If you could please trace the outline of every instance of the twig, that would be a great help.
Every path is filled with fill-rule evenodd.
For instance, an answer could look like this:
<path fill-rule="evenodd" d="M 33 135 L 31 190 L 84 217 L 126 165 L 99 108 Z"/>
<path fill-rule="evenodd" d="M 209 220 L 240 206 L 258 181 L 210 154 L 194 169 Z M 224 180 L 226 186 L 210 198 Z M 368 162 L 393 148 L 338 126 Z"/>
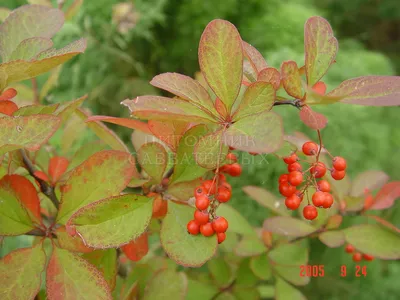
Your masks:
<path fill-rule="evenodd" d="M 230 291 L 233 287 L 236 282 L 236 279 L 232 281 L 227 287 L 223 288 L 214 295 L 211 299 L 212 300 L 214 300 L 218 298 L 218 296 L 227 291 Z"/>
<path fill-rule="evenodd" d="M 42 230 L 38 228 L 36 228 L 32 230 L 27 233 L 25 233 L 25 235 L 38 236 L 46 236 L 46 233 Z"/>
<path fill-rule="evenodd" d="M 40 101 L 39 96 L 39 92 L 36 78 L 32 78 L 31 80 L 32 84 L 32 88 L 34 93 L 34 104 L 39 104 Z"/>
<path fill-rule="evenodd" d="M 274 102 L 274 106 L 285 105 L 291 105 L 299 109 L 301 108 L 302 104 L 301 105 L 301 101 L 300 99 L 296 99 L 294 100 L 288 100 L 276 101 Z"/>
<path fill-rule="evenodd" d="M 35 168 L 25 152 L 25 150 L 21 149 L 20 152 L 22 156 L 23 160 L 24 163 L 30 175 L 36 179 L 40 186 L 40 188 L 41 192 L 49 198 L 57 209 L 59 209 L 59 200 L 58 200 L 53 187 L 48 184 L 47 182 L 36 176 L 35 175 Z"/>

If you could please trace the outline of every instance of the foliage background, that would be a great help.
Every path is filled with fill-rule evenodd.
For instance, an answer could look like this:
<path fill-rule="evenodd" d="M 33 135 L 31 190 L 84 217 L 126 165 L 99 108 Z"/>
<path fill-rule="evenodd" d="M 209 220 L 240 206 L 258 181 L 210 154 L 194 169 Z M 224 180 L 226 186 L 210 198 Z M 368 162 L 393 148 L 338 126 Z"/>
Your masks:
<path fill-rule="evenodd" d="M 58 84 L 44 101 L 48 103 L 67 101 L 88 93 L 90 97 L 85 104 L 96 114 L 126 117 L 128 112 L 119 105 L 121 100 L 144 94 L 160 94 L 147 83 L 154 75 L 164 72 L 177 72 L 192 76 L 198 71 L 197 50 L 200 35 L 208 22 L 216 18 L 227 19 L 237 26 L 243 38 L 261 51 L 271 66 L 278 67 L 281 61 L 292 59 L 303 65 L 303 29 L 305 20 L 314 14 L 326 17 L 331 24 L 339 41 L 339 54 L 326 79 L 328 90 L 346 79 L 363 75 L 400 75 L 400 2 L 396 0 L 375 1 L 371 0 L 285 0 L 138 0 L 134 1 L 100 0 L 85 0 L 77 15 L 66 23 L 61 32 L 56 36 L 55 45 L 62 46 L 82 36 L 88 38 L 88 48 L 84 55 L 79 55 L 62 68 Z M 393 180 L 400 180 L 400 161 L 397 156 L 400 146 L 400 107 L 366 107 L 343 104 L 335 104 L 321 108 L 315 108 L 328 116 L 329 124 L 323 131 L 324 144 L 332 153 L 346 157 L 351 178 L 361 172 L 373 169 L 382 170 L 390 175 Z M 350 256 L 345 254 L 343 248 L 329 249 L 315 239 L 311 244 L 310 264 L 324 264 L 327 275 L 323 278 L 314 278 L 309 285 L 301 289 L 309 299 L 398 299 L 400 292 L 398 281 L 400 274 L 400 263 L 376 261 L 368 264 L 368 277 L 356 278 L 353 273 L 344 278 L 340 277 L 340 265 L 348 265 L 348 270 L 355 269 Z M 241 187 L 247 185 L 261 186 L 277 194 L 277 178 L 286 167 L 273 156 L 255 157 L 242 153 L 240 158 L 244 168 L 243 175 L 238 179 L 232 177 L 233 194 L 232 203 L 254 226 L 260 226 L 269 213 L 242 192 Z M 275 110 L 284 116 L 286 133 L 301 131 L 315 139 L 316 135 L 298 120 L 296 110 L 286 107 L 279 107 Z M 400 226 L 400 201 L 385 214 L 396 226 Z M 0 249 L 1 256 L 9 252 L 10 248 L 26 246 L 27 240 L 15 239 Z M 124 128 L 111 126 L 125 141 L 129 142 L 131 131 Z M 117 17 L 120 3 L 128 3 L 128 18 Z M 2 6 L 13 9 L 27 2 L 20 0 L 7 0 Z M 29 90 L 20 89 L 20 99 L 29 98 Z M 39 86 L 43 85 L 49 75 L 38 77 Z M 94 137 L 86 134 L 79 142 L 90 140 Z M 61 136 L 54 139 L 61 147 Z M 126 32 L 121 30 L 122 26 L 130 28 Z"/>

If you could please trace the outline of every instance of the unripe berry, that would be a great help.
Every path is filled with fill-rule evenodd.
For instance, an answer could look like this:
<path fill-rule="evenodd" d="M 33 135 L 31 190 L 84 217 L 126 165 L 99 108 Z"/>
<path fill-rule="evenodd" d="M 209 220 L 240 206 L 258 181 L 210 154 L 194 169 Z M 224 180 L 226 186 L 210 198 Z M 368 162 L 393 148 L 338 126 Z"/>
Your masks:
<path fill-rule="evenodd" d="M 283 159 L 286 164 L 290 164 L 295 163 L 298 159 L 298 158 L 297 154 L 294 153 L 289 156 L 288 157 L 284 157 Z"/>
<path fill-rule="evenodd" d="M 304 143 L 302 147 L 302 150 L 305 155 L 309 156 L 316 155 L 318 152 L 318 145 L 314 142 L 309 141 L 305 143 Z"/>
<path fill-rule="evenodd" d="M 230 200 L 231 196 L 231 192 L 228 188 L 224 186 L 220 186 L 218 189 L 218 194 L 217 192 L 216 198 L 219 202 L 224 203 Z"/>
<path fill-rule="evenodd" d="M 374 260 L 374 256 L 366 254 L 363 254 L 362 256 L 364 260 L 369 261 L 370 261 Z"/>
<path fill-rule="evenodd" d="M 205 224 L 209 222 L 209 214 L 207 212 L 199 211 L 201 210 L 196 210 L 194 213 L 194 220 L 200 225 L 201 225 Z"/>
<path fill-rule="evenodd" d="M 214 233 L 214 229 L 213 231 L 212 225 L 211 223 L 207 223 L 200 226 L 200 231 L 202 235 L 208 237 L 213 235 Z"/>
<path fill-rule="evenodd" d="M 353 253 L 355 251 L 355 247 L 352 245 L 351 244 L 347 244 L 345 248 L 345 251 L 348 253 Z"/>
<path fill-rule="evenodd" d="M 296 188 L 288 183 L 284 183 L 279 185 L 279 191 L 281 194 L 282 195 L 286 197 L 290 197 L 292 195 L 296 192 Z"/>
<path fill-rule="evenodd" d="M 287 208 L 293 210 L 297 209 L 300 205 L 301 201 L 301 198 L 295 194 L 294 194 L 285 199 L 285 204 Z"/>
<path fill-rule="evenodd" d="M 232 163 L 234 164 L 229 165 L 229 167 L 227 171 L 227 172 L 230 176 L 237 177 L 241 175 L 242 169 L 241 165 L 237 163 Z"/>
<path fill-rule="evenodd" d="M 237 156 L 233 153 L 228 153 L 226 157 L 226 159 L 234 162 L 237 162 Z"/>
<path fill-rule="evenodd" d="M 326 167 L 324 163 L 320 162 L 317 162 L 319 163 L 315 165 L 310 169 L 310 173 L 316 178 L 320 178 L 324 176 L 326 172 Z"/>
<path fill-rule="evenodd" d="M 338 156 L 333 158 L 332 163 L 333 168 L 339 171 L 343 171 L 345 170 L 347 166 L 346 161 L 343 157 Z"/>
<path fill-rule="evenodd" d="M 314 205 L 314 206 L 318 207 L 322 207 L 324 205 L 325 199 L 325 193 L 320 191 L 318 191 L 314 193 L 312 197 L 312 201 Z"/>
<path fill-rule="evenodd" d="M 300 163 L 296 162 L 295 163 L 289 164 L 287 170 L 288 168 L 288 172 L 297 171 L 302 171 L 302 167 Z"/>
<path fill-rule="evenodd" d="M 330 208 L 333 204 L 334 200 L 332 195 L 329 193 L 325 192 L 324 191 L 325 197 L 323 205 L 324 208 Z"/>
<path fill-rule="evenodd" d="M 196 208 L 200 210 L 206 210 L 208 207 L 210 203 L 210 202 L 209 198 L 205 195 L 196 198 L 195 203 Z"/>
<path fill-rule="evenodd" d="M 308 220 L 312 220 L 316 218 L 318 216 L 318 212 L 316 208 L 317 207 L 315 207 L 311 205 L 306 205 L 303 210 L 303 214 L 304 218 Z"/>
<path fill-rule="evenodd" d="M 284 174 L 280 175 L 280 176 L 278 180 L 279 184 L 283 183 L 288 182 L 288 174 Z"/>
<path fill-rule="evenodd" d="M 228 222 L 225 218 L 221 217 L 217 217 L 219 218 L 214 219 L 212 223 L 213 230 L 217 233 L 226 232 L 226 231 L 228 228 Z"/>
<path fill-rule="evenodd" d="M 207 180 L 203 182 L 202 185 L 206 193 L 206 194 L 210 194 L 211 195 L 215 194 L 216 190 L 216 186 L 214 181 L 212 180 Z"/>
<path fill-rule="evenodd" d="M 341 180 L 345 177 L 346 173 L 345 171 L 339 171 L 335 169 L 334 168 L 331 172 L 331 175 L 333 179 L 337 180 Z"/>
<path fill-rule="evenodd" d="M 188 232 L 193 235 L 197 235 L 199 233 L 200 229 L 200 228 L 196 221 L 192 220 L 189 223 L 188 221 L 187 228 Z"/>
<path fill-rule="evenodd" d="M 321 180 L 317 182 L 317 187 L 319 191 L 326 192 L 330 192 L 330 185 L 328 181 L 324 180 Z"/>
<path fill-rule="evenodd" d="M 297 171 L 293 171 L 289 173 L 288 177 L 288 181 L 291 185 L 296 186 L 300 185 L 302 183 L 303 179 L 303 174 L 301 172 Z"/>
<path fill-rule="evenodd" d="M 226 234 L 223 232 L 219 233 L 217 233 L 217 236 L 218 244 L 221 244 L 226 238 Z"/>
<path fill-rule="evenodd" d="M 360 262 L 362 259 L 362 254 L 359 252 L 357 252 L 353 254 L 352 259 L 354 262 Z"/>

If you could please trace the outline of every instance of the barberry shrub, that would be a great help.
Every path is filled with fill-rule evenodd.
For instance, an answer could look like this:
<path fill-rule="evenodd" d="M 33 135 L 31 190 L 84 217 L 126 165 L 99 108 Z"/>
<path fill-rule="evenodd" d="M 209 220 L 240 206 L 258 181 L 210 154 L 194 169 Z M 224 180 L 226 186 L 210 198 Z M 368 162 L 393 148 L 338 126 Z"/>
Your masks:
<path fill-rule="evenodd" d="M 312 110 L 312 105 L 325 105 L 337 102 L 362 105 L 391 106 L 400 104 L 400 77 L 368 76 L 346 80 L 327 94 L 322 78 L 334 62 L 339 45 L 328 22 L 320 17 L 312 17 L 304 24 L 305 66 L 299 66 L 293 61 L 284 61 L 279 70 L 270 66 L 256 49 L 244 41 L 233 24 L 223 20 L 214 20 L 207 25 L 201 38 L 199 48 L 200 77 L 196 80 L 178 73 L 164 73 L 153 78 L 151 84 L 173 94 L 173 98 L 157 96 L 142 96 L 122 102 L 130 111 L 133 118 L 94 116 L 80 106 L 86 97 L 62 104 L 44 105 L 36 95 L 29 106 L 14 101 L 19 91 L 10 84 L 35 77 L 52 69 L 85 50 L 85 40 L 81 39 L 59 50 L 53 49 L 51 38 L 63 25 L 63 11 L 34 4 L 14 10 L 0 27 L 0 114 L 0 236 L 5 240 L 21 235 L 35 236 L 31 246 L 10 252 L 0 260 L 0 299 L 7 299 L 193 299 L 253 299 L 273 297 L 280 299 L 305 299 L 293 285 L 307 285 L 311 276 L 303 276 L 300 268 L 308 263 L 308 238 L 317 238 L 328 247 L 335 248 L 347 243 L 346 250 L 355 262 L 377 260 L 395 260 L 400 258 L 400 229 L 370 211 L 389 209 L 400 195 L 400 181 L 391 181 L 382 171 L 367 171 L 350 181 L 345 172 L 350 167 L 338 152 L 332 155 L 323 145 L 321 131 L 327 124 L 326 117 Z M 264 189 L 252 186 L 243 187 L 245 192 L 274 214 L 259 228 L 253 228 L 242 215 L 227 203 L 233 195 L 229 177 L 241 175 L 241 165 L 234 151 L 244 151 L 254 155 L 271 153 L 288 165 L 288 172 L 280 177 L 276 188 L 286 199 L 279 199 Z M 299 110 L 299 118 L 316 132 L 315 142 L 301 134 L 284 135 L 282 126 L 284 121 L 272 108 L 278 104 Z M 109 122 L 133 129 L 132 140 L 135 154 L 102 122 Z M 73 151 L 72 143 L 86 130 L 92 130 L 100 139 Z M 357 226 L 344 227 L 341 220 L 358 216 L 361 220 Z M 56 134 L 62 135 L 62 149 L 53 148 L 51 137 Z M 206 264 L 211 275 L 192 269 Z M 47 90 L 40 90 L 33 84 L 35 95 L 45 94 Z M 177 265 L 193 268 L 178 270 Z"/>

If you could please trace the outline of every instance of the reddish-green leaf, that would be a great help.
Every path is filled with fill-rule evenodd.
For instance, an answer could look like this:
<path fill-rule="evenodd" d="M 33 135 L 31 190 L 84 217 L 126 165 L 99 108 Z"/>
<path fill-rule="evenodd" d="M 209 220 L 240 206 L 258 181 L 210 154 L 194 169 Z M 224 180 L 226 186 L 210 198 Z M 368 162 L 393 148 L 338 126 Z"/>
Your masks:
<path fill-rule="evenodd" d="M 335 103 L 343 99 L 345 97 L 341 96 L 336 96 L 321 94 L 310 87 L 306 86 L 305 85 L 306 94 L 307 92 L 305 99 L 302 101 L 309 105 L 323 105 Z M 318 89 L 324 89 L 323 85 L 322 87 Z"/>
<path fill-rule="evenodd" d="M 153 135 L 158 138 L 169 146 L 173 152 L 176 152 L 180 139 L 187 129 L 189 125 L 187 122 L 171 121 L 161 121 L 149 120 L 148 127 Z"/>
<path fill-rule="evenodd" d="M 169 120 L 199 123 L 211 123 L 216 122 L 214 116 L 210 114 L 205 110 L 194 105 L 186 100 L 175 97 L 176 98 L 170 98 L 158 96 L 140 96 L 132 100 L 125 100 L 120 103 L 129 108 L 132 115 L 142 119 L 161 120 Z"/>
<path fill-rule="evenodd" d="M 346 241 L 351 244 L 357 249 L 362 252 L 376 257 L 382 259 L 389 259 L 393 260 L 400 259 L 400 234 L 388 230 L 381 226 L 377 225 L 367 224 L 350 227 L 344 230 Z"/>
<path fill-rule="evenodd" d="M 283 204 L 282 201 L 278 200 L 273 194 L 262 188 L 255 186 L 245 186 L 244 188 L 243 186 L 243 191 L 247 194 L 253 199 L 261 205 L 267 208 L 280 215 L 287 216 L 289 215 L 287 209 Z"/>
<path fill-rule="evenodd" d="M 246 257 L 256 256 L 266 252 L 267 250 L 266 246 L 263 243 L 258 237 L 252 237 L 254 236 L 248 237 L 246 236 L 242 238 L 242 239 L 237 245 L 235 249 L 235 254 L 239 256 Z"/>
<path fill-rule="evenodd" d="M 77 232 L 87 246 L 95 248 L 107 248 L 118 247 L 127 243 L 141 235 L 146 229 L 150 221 L 152 213 L 152 202 L 148 197 L 132 194 L 127 194 L 100 200 L 83 207 L 73 214 L 65 227 L 78 231 Z"/>
<path fill-rule="evenodd" d="M 239 120 L 245 117 L 253 115 L 260 113 L 264 113 L 272 109 L 274 104 L 275 96 L 275 91 L 272 85 L 269 83 L 259 81 L 252 84 L 247 88 L 245 92 L 242 100 L 234 116 L 234 120 Z"/>
<path fill-rule="evenodd" d="M 270 153 L 279 149 L 283 141 L 283 134 L 282 119 L 278 114 L 271 112 L 246 117 L 236 122 L 224 132 L 223 141 L 226 145 L 233 147 L 236 149 L 248 152 L 263 153 Z"/>
<path fill-rule="evenodd" d="M 6 100 L 2 100 L 4 101 L 0 101 L 0 114 L 2 114 L 6 115 L 11 116 L 18 110 L 18 106 L 12 101 Z"/>
<path fill-rule="evenodd" d="M 11 252 L 0 260 L 0 299 L 20 300 L 33 299 L 39 291 L 41 284 L 41 275 L 44 270 L 46 262 L 46 255 L 42 248 L 42 243 L 38 243 L 37 245 L 31 248 L 24 248 Z"/>
<path fill-rule="evenodd" d="M 161 243 L 168 256 L 179 264 L 184 266 L 197 267 L 202 265 L 214 255 L 217 247 L 217 241 L 216 236 L 209 237 L 205 237 L 201 235 L 190 235 L 187 231 L 187 223 L 194 218 L 193 217 L 194 209 L 186 205 L 181 204 L 177 204 L 171 201 L 168 208 L 168 212 L 163 221 L 160 234 Z"/>
<path fill-rule="evenodd" d="M 38 54 L 52 47 L 53 43 L 51 39 L 40 37 L 33 37 L 24 40 L 17 46 L 10 56 L 9 61 L 17 60 L 19 59 L 28 61 L 35 58 Z"/>
<path fill-rule="evenodd" d="M 269 67 L 264 69 L 263 69 L 258 73 L 257 80 L 258 81 L 268 82 L 272 84 L 275 90 L 279 89 L 281 78 L 280 72 L 275 68 L 271 67 Z"/>
<path fill-rule="evenodd" d="M 382 187 L 376 196 L 373 205 L 369 208 L 371 209 L 380 210 L 389 208 L 394 205 L 394 201 L 400 197 L 400 181 L 395 181 L 386 184 Z"/>
<path fill-rule="evenodd" d="M 345 210 L 350 212 L 354 212 L 361 211 L 364 207 L 365 199 L 363 196 L 357 197 L 348 196 L 344 196 L 344 198 L 343 199 L 346 205 Z"/>
<path fill-rule="evenodd" d="M 65 124 L 70 117 L 72 113 L 76 112 L 77 110 L 81 105 L 87 97 L 87 95 L 85 95 L 81 97 L 72 101 L 66 102 L 59 105 L 54 113 L 55 115 L 59 116 L 62 120 L 62 124 Z M 78 113 L 78 117 L 79 116 L 84 120 L 85 116 L 82 117 L 83 111 L 82 113 Z"/>
<path fill-rule="evenodd" d="M 106 144 L 102 141 L 100 140 L 95 140 L 97 141 L 90 142 L 85 144 L 75 152 L 75 154 L 72 158 L 69 165 L 68 169 L 71 170 L 73 169 L 82 163 L 92 155 L 96 153 L 107 149 L 108 148 Z"/>
<path fill-rule="evenodd" d="M 48 170 L 48 173 L 51 178 L 53 184 L 57 182 L 60 178 L 66 171 L 68 168 L 69 162 L 67 158 L 58 156 L 55 156 L 50 159 Z"/>
<path fill-rule="evenodd" d="M 328 121 L 326 117 L 324 115 L 314 111 L 308 105 L 304 105 L 301 109 L 299 113 L 300 118 L 303 123 L 310 128 L 316 130 L 320 130 L 326 127 Z"/>
<path fill-rule="evenodd" d="M 181 182 L 172 184 L 173 185 L 168 186 L 168 191 L 165 193 L 169 196 L 173 195 L 172 196 L 171 198 L 175 200 L 175 199 L 183 201 L 188 201 L 189 198 L 193 197 L 193 192 L 195 188 L 199 186 L 202 182 L 198 177 L 197 179 L 190 181 Z"/>
<path fill-rule="evenodd" d="M 364 76 L 347 80 L 341 83 L 338 87 L 327 94 L 329 96 L 341 96 L 344 98 L 340 102 L 346 103 L 373 106 L 395 106 L 400 105 L 400 76 Z"/>
<path fill-rule="evenodd" d="M 299 69 L 296 62 L 294 61 L 286 61 L 281 64 L 281 78 L 283 85 L 284 88 L 288 95 L 289 95 L 298 99 L 302 99 L 304 92 L 303 94 L 301 79 Z"/>
<path fill-rule="evenodd" d="M 74 252 L 78 252 L 85 253 L 92 252 L 94 249 L 86 246 L 78 235 L 74 236 L 72 236 L 68 233 L 67 232 L 65 226 L 60 226 L 62 227 L 57 228 L 55 232 L 55 233 L 57 237 L 57 241 L 60 247 L 61 248 Z"/>
<path fill-rule="evenodd" d="M 253 68 L 257 75 L 260 71 L 268 67 L 267 63 L 264 58 L 261 54 L 256 48 L 244 41 L 242 41 L 243 51 L 244 49 L 244 54 L 249 61 Z"/>
<path fill-rule="evenodd" d="M 57 219 L 59 223 L 64 224 L 68 219 L 76 210 L 97 200 L 114 195 L 118 194 L 126 187 L 133 175 L 137 172 L 134 159 L 130 154 L 122 151 L 109 150 L 99 152 L 93 155 L 79 166 L 73 170 L 69 178 L 66 182 L 62 189 L 61 204 Z"/>
<path fill-rule="evenodd" d="M 142 259 L 148 252 L 149 248 L 148 238 L 148 234 L 149 233 L 145 232 L 135 239 L 131 241 L 127 244 L 121 247 L 121 249 L 128 258 L 129 259 L 133 261 L 138 261 Z"/>
<path fill-rule="evenodd" d="M 29 105 L 20 107 L 17 111 L 13 113 L 13 116 L 27 116 L 41 114 L 45 115 L 50 114 L 51 114 L 58 108 L 59 104 L 57 103 L 58 104 L 48 105 Z"/>
<path fill-rule="evenodd" d="M 176 73 L 164 73 L 154 77 L 150 82 L 153 86 L 166 90 L 170 92 L 183 99 L 187 100 L 191 102 L 197 106 L 200 106 L 206 109 L 213 114 L 217 115 L 212 101 L 207 91 L 199 82 L 195 80 L 190 77 Z"/>
<path fill-rule="evenodd" d="M 0 156 L 12 148 L 14 150 L 22 148 L 26 148 L 31 151 L 35 151 L 39 149 L 41 145 L 49 139 L 58 128 L 60 121 L 58 117 L 46 115 L 34 115 L 36 116 L 16 117 L 4 117 L 0 118 Z"/>
<path fill-rule="evenodd" d="M 147 124 L 141 121 L 133 119 L 125 118 L 121 118 L 106 116 L 91 116 L 85 121 L 88 122 L 92 122 L 99 121 L 106 122 L 119 125 L 122 126 L 132 129 L 139 130 L 146 133 L 152 133 L 149 129 Z"/>
<path fill-rule="evenodd" d="M 345 237 L 342 231 L 327 231 L 323 232 L 318 236 L 321 242 L 331 248 L 336 248 L 342 246 L 345 242 Z"/>
<path fill-rule="evenodd" d="M 117 270 L 117 253 L 116 249 L 107 249 L 103 250 L 96 250 L 89 253 L 85 253 L 82 257 L 95 266 L 101 273 L 104 278 L 107 282 L 110 289 L 113 290 L 115 286 L 116 282 Z"/>
<path fill-rule="evenodd" d="M 188 280 L 185 273 L 181 272 L 177 272 L 173 270 L 166 269 L 158 272 L 147 285 L 145 291 L 143 298 L 145 300 L 165 299 L 184 300 L 186 295 L 187 291 Z"/>
<path fill-rule="evenodd" d="M 276 277 L 275 298 L 277 300 L 307 300 L 307 298 L 298 290 L 284 280 L 279 277 Z"/>
<path fill-rule="evenodd" d="M 224 102 L 229 112 L 239 92 L 242 79 L 243 69 L 243 58 L 242 41 L 239 33 L 234 25 L 227 21 L 217 19 L 210 22 L 205 29 L 201 37 L 198 53 L 200 68 L 208 84 L 212 89 L 218 98 Z"/>
<path fill-rule="evenodd" d="M 49 300 L 61 300 L 86 299 L 111 300 L 112 298 L 109 286 L 99 270 L 78 255 L 56 247 L 53 247 L 53 251 L 47 268 L 46 279 L 46 286 L 47 296 Z"/>
<path fill-rule="evenodd" d="M 367 189 L 370 191 L 381 188 L 386 184 L 389 179 L 388 175 L 382 171 L 371 170 L 359 174 L 354 180 L 350 191 L 350 195 L 354 197 L 359 197 L 364 195 Z"/>
<path fill-rule="evenodd" d="M 290 217 L 284 217 L 278 216 L 276 217 L 270 217 L 264 221 L 263 228 L 268 231 L 281 235 L 287 236 L 300 237 L 305 236 L 317 230 L 316 228 L 301 220 Z"/>
<path fill-rule="evenodd" d="M 364 215 L 367 217 L 373 219 L 382 225 L 388 228 L 389 229 L 394 231 L 400 234 L 400 229 L 396 227 L 396 226 L 389 222 L 375 215 Z"/>
<path fill-rule="evenodd" d="M 343 217 L 341 215 L 337 214 L 336 215 L 332 215 L 327 221 L 325 228 L 330 230 L 333 229 L 337 229 L 341 224 L 343 220 Z"/>
<path fill-rule="evenodd" d="M 222 138 L 223 132 L 220 130 L 204 136 L 197 142 L 194 148 L 194 156 L 197 164 L 201 167 L 208 169 L 214 169 L 218 166 L 223 166 L 221 164 L 224 160 L 228 151 L 228 147 L 222 143 Z"/>
<path fill-rule="evenodd" d="M 3 100 L 9 100 L 13 98 L 17 95 L 17 91 L 13 88 L 9 88 L 5 90 L 1 93 L 0 97 L 0 101 Z"/>
<path fill-rule="evenodd" d="M 304 32 L 305 56 L 305 71 L 307 79 L 307 85 L 312 86 L 323 77 L 335 59 L 338 48 L 338 43 L 336 39 L 333 35 L 333 31 L 328 21 L 321 17 L 317 16 L 308 19 L 305 25 Z"/>
<path fill-rule="evenodd" d="M 137 152 L 137 157 L 139 163 L 143 169 L 152 180 L 151 182 L 159 184 L 162 180 L 168 161 L 168 155 L 164 148 L 161 144 L 154 142 L 150 143 L 147 143 L 141 146 Z"/>

